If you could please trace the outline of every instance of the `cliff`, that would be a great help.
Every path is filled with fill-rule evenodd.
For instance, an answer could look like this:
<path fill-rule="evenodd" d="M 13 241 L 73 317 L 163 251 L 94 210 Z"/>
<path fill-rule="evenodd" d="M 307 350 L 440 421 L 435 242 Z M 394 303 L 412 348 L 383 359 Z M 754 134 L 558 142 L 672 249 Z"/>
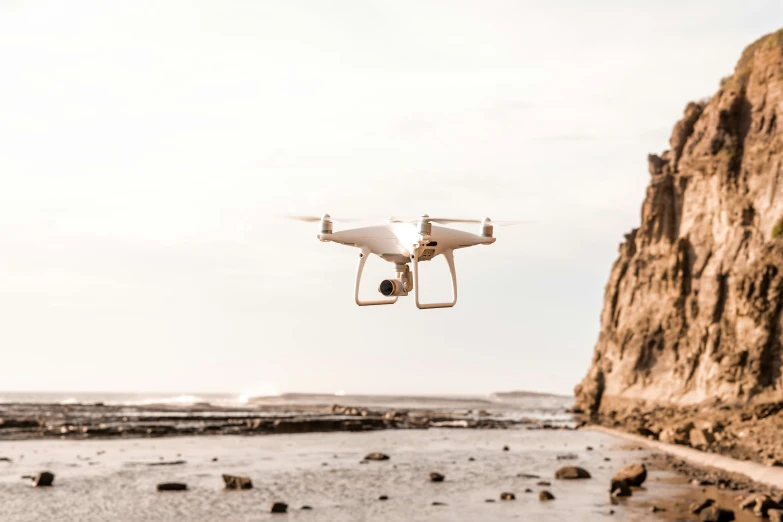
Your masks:
<path fill-rule="evenodd" d="M 719 90 L 709 101 L 688 103 L 682 119 L 674 126 L 669 150 L 649 157 L 650 181 L 642 207 L 641 226 L 627 234 L 612 269 L 606 289 L 599 337 L 588 374 L 576 388 L 577 407 L 592 413 L 605 414 L 615 402 L 641 402 L 685 406 L 708 400 L 741 403 L 783 401 L 782 351 L 783 333 L 783 147 L 783 121 L 778 121 L 778 112 L 783 118 L 783 30 L 759 39 L 744 51 L 732 76 L 722 79 Z"/>

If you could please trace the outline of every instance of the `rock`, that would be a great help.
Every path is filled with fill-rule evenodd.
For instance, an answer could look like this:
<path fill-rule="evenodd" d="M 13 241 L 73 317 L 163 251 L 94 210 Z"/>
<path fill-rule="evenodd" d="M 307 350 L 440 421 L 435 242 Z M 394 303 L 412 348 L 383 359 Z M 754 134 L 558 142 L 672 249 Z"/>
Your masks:
<path fill-rule="evenodd" d="M 493 499 L 485 499 L 485 503 L 493 503 L 496 501 Z"/>
<path fill-rule="evenodd" d="M 516 498 L 514 494 L 515 493 L 508 492 L 504 492 L 500 494 L 500 500 L 506 501 L 511 500 L 515 500 Z"/>
<path fill-rule="evenodd" d="M 767 515 L 769 518 L 770 522 L 783 522 L 783 509 L 777 509 L 773 508 L 768 510 Z"/>
<path fill-rule="evenodd" d="M 627 234 L 609 274 L 595 353 L 585 379 L 575 388 L 576 406 L 590 414 L 607 415 L 619 401 L 659 397 L 678 407 L 717 397 L 724 402 L 750 404 L 755 399 L 783 401 L 779 370 L 783 355 L 779 327 L 783 293 L 783 237 L 779 223 L 783 214 L 778 166 L 783 159 L 783 126 L 776 118 L 783 95 L 783 34 L 779 31 L 762 37 L 744 50 L 732 75 L 725 79 L 710 100 L 688 104 L 680 121 L 675 124 L 669 143 L 670 150 L 648 157 L 651 174 L 642 207 L 639 227 Z M 664 430 L 659 437 L 678 435 Z"/>
<path fill-rule="evenodd" d="M 574 466 L 567 466 L 561 468 L 556 471 L 555 476 L 556 479 L 588 479 L 592 477 L 589 472 L 582 468 Z"/>
<path fill-rule="evenodd" d="M 540 477 L 539 475 L 523 473 L 519 473 L 518 472 L 517 477 L 523 478 L 534 479 L 539 479 Z"/>
<path fill-rule="evenodd" d="M 274 502 L 271 507 L 270 510 L 271 513 L 286 513 L 288 509 L 288 505 L 286 503 L 280 502 Z"/>
<path fill-rule="evenodd" d="M 641 486 L 646 479 L 647 475 L 647 471 L 644 464 L 630 464 L 620 469 L 613 477 L 613 480 L 625 481 L 628 485 L 637 487 Z"/>
<path fill-rule="evenodd" d="M 665 509 L 654 505 L 650 507 L 650 512 L 654 513 L 659 512 L 663 512 L 667 510 Z"/>
<path fill-rule="evenodd" d="M 445 476 L 437 472 L 431 472 L 429 476 L 430 477 L 430 481 L 435 482 L 442 482 L 445 478 Z"/>
<path fill-rule="evenodd" d="M 165 461 L 148 463 L 145 465 L 150 466 L 167 466 L 182 465 L 186 464 L 186 461 L 182 460 L 178 460 L 174 461 Z"/>
<path fill-rule="evenodd" d="M 383 501 L 389 500 L 387 499 L 390 498 L 386 495 L 381 495 L 378 500 Z"/>
<path fill-rule="evenodd" d="M 733 511 L 717 507 L 715 505 L 708 507 L 701 511 L 699 520 L 703 522 L 730 522 L 735 520 L 735 516 Z"/>
<path fill-rule="evenodd" d="M 437 501 L 433 501 L 431 505 L 436 506 L 445 506 L 446 504 L 442 502 Z"/>
<path fill-rule="evenodd" d="M 586 451 L 593 451 L 593 447 L 589 446 L 587 446 L 586 449 Z"/>
<path fill-rule="evenodd" d="M 555 499 L 554 495 L 550 492 L 546 490 L 543 490 L 539 492 L 539 500 L 542 501 L 546 501 L 553 500 Z"/>
<path fill-rule="evenodd" d="M 304 510 L 312 510 L 313 508 L 311 506 L 307 505 L 304 505 L 299 509 Z"/>
<path fill-rule="evenodd" d="M 472 462 L 476 460 L 475 459 L 474 457 L 470 457 L 469 456 L 468 461 Z"/>
<path fill-rule="evenodd" d="M 161 483 L 157 485 L 157 491 L 182 491 L 187 490 L 187 485 L 183 483 Z"/>
<path fill-rule="evenodd" d="M 610 492 L 612 497 L 627 497 L 632 495 L 631 489 L 627 482 L 624 480 L 611 479 Z"/>
<path fill-rule="evenodd" d="M 211 459 L 212 462 L 216 462 L 219 460 L 217 459 L 219 458 L 215 457 Z"/>
<path fill-rule="evenodd" d="M 0 462 L 11 462 L 11 459 L 7 457 L 0 457 Z"/>
<path fill-rule="evenodd" d="M 698 449 L 702 450 L 706 450 L 715 440 L 715 438 L 712 433 L 711 433 L 706 430 L 698 428 L 693 428 L 689 433 L 689 441 L 691 446 Z"/>
<path fill-rule="evenodd" d="M 370 461 L 383 461 L 388 460 L 391 458 L 389 456 L 383 453 L 378 452 L 374 452 L 365 456 L 364 459 Z"/>
<path fill-rule="evenodd" d="M 32 485 L 35 487 L 48 487 L 53 485 L 54 478 L 54 474 L 50 472 L 42 472 L 35 476 L 32 480 Z"/>
<path fill-rule="evenodd" d="M 548 481 L 542 481 L 544 480 L 536 482 L 536 485 L 541 486 L 549 486 L 552 484 Z"/>
<path fill-rule="evenodd" d="M 527 487 L 524 491 L 524 493 L 532 493 L 533 491 L 532 489 L 528 488 Z"/>
<path fill-rule="evenodd" d="M 507 446 L 503 446 L 503 451 L 508 451 L 510 450 L 509 446 L 505 445 Z"/>
<path fill-rule="evenodd" d="M 741 502 L 739 507 L 742 509 L 752 509 L 755 515 L 759 517 L 767 517 L 768 509 L 783 509 L 783 507 L 772 499 L 769 495 L 763 494 L 753 494 L 748 496 Z"/>
<path fill-rule="evenodd" d="M 715 503 L 715 499 L 708 498 L 700 502 L 690 504 L 690 509 L 691 513 L 695 514 L 699 514 L 705 509 L 711 506 Z"/>
<path fill-rule="evenodd" d="M 223 473 L 222 477 L 225 483 L 226 489 L 253 489 L 252 479 L 248 477 L 243 477 L 224 474 Z"/>

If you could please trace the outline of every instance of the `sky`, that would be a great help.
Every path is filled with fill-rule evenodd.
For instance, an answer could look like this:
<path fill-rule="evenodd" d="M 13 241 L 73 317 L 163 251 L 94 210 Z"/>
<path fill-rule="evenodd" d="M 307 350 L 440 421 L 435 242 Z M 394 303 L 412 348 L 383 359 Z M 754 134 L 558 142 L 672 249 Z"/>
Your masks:
<path fill-rule="evenodd" d="M 308 0 L 254 1 L 44 1 L 0 0 L 0 305 L 2 391 L 222 392 L 252 394 L 299 392 L 482 394 L 513 389 L 569 393 L 586 372 L 599 331 L 604 287 L 624 233 L 637 226 L 648 177 L 646 155 L 666 150 L 671 130 L 688 101 L 711 96 L 750 42 L 783 26 L 783 4 L 777 0 L 619 1 Z M 496 229 L 496 244 L 455 252 L 460 298 L 453 309 L 419 311 L 410 296 L 389 307 L 357 307 L 353 300 L 356 250 L 316 240 L 319 225 L 281 220 L 280 214 L 324 214 L 378 218 L 421 215 L 530 220 L 530 224 Z M 449 297 L 449 276 L 443 258 L 422 266 L 422 295 L 429 300 Z M 371 257 L 361 294 L 369 299 L 392 266 Z"/>

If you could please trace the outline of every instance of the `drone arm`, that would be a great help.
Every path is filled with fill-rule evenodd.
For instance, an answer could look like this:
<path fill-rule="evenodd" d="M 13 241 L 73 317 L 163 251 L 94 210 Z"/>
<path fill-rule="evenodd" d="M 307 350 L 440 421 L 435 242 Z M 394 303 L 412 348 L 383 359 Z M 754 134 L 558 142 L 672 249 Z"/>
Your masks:
<path fill-rule="evenodd" d="M 413 280 L 416 306 L 420 309 L 445 308 L 454 306 L 457 301 L 457 284 L 455 267 L 453 254 L 453 250 L 445 250 L 443 254 L 449 266 L 452 282 L 452 301 L 448 303 L 434 303 L 424 304 L 420 303 L 419 298 L 418 267 L 418 256 L 414 255 L 413 258 Z"/>
<path fill-rule="evenodd" d="M 360 285 L 364 266 L 371 251 L 367 248 L 362 248 L 359 257 L 359 261 L 357 269 L 355 285 L 355 303 L 360 306 L 395 304 L 398 298 L 396 295 L 393 299 L 387 300 L 376 300 L 364 301 L 360 299 L 359 294 Z"/>

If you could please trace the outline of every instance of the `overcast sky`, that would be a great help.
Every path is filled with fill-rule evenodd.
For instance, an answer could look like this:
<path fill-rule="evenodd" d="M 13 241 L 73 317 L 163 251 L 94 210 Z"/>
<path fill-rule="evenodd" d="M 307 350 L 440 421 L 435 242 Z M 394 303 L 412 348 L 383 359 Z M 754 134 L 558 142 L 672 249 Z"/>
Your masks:
<path fill-rule="evenodd" d="M 0 390 L 228 392 L 475 393 L 520 389 L 569 393 L 586 371 L 598 333 L 604 286 L 623 234 L 637 226 L 648 175 L 646 154 L 666 149 L 671 129 L 688 101 L 712 95 L 748 43 L 783 25 L 783 2 L 771 1 L 395 1 L 44 1 L 0 0 Z M 532 225 L 496 229 L 496 244 L 456 252 L 460 299 L 454 309 L 418 311 L 411 296 L 390 307 L 356 307 L 352 297 L 356 250 L 315 240 L 318 224 L 284 222 L 278 213 L 324 214 L 339 216 L 414 216 L 424 213 L 459 217 L 534 220 Z M 439 258 L 423 268 L 422 293 L 432 300 L 449 296 L 446 262 Z M 371 297 L 391 266 L 372 257 L 363 294 Z"/>

